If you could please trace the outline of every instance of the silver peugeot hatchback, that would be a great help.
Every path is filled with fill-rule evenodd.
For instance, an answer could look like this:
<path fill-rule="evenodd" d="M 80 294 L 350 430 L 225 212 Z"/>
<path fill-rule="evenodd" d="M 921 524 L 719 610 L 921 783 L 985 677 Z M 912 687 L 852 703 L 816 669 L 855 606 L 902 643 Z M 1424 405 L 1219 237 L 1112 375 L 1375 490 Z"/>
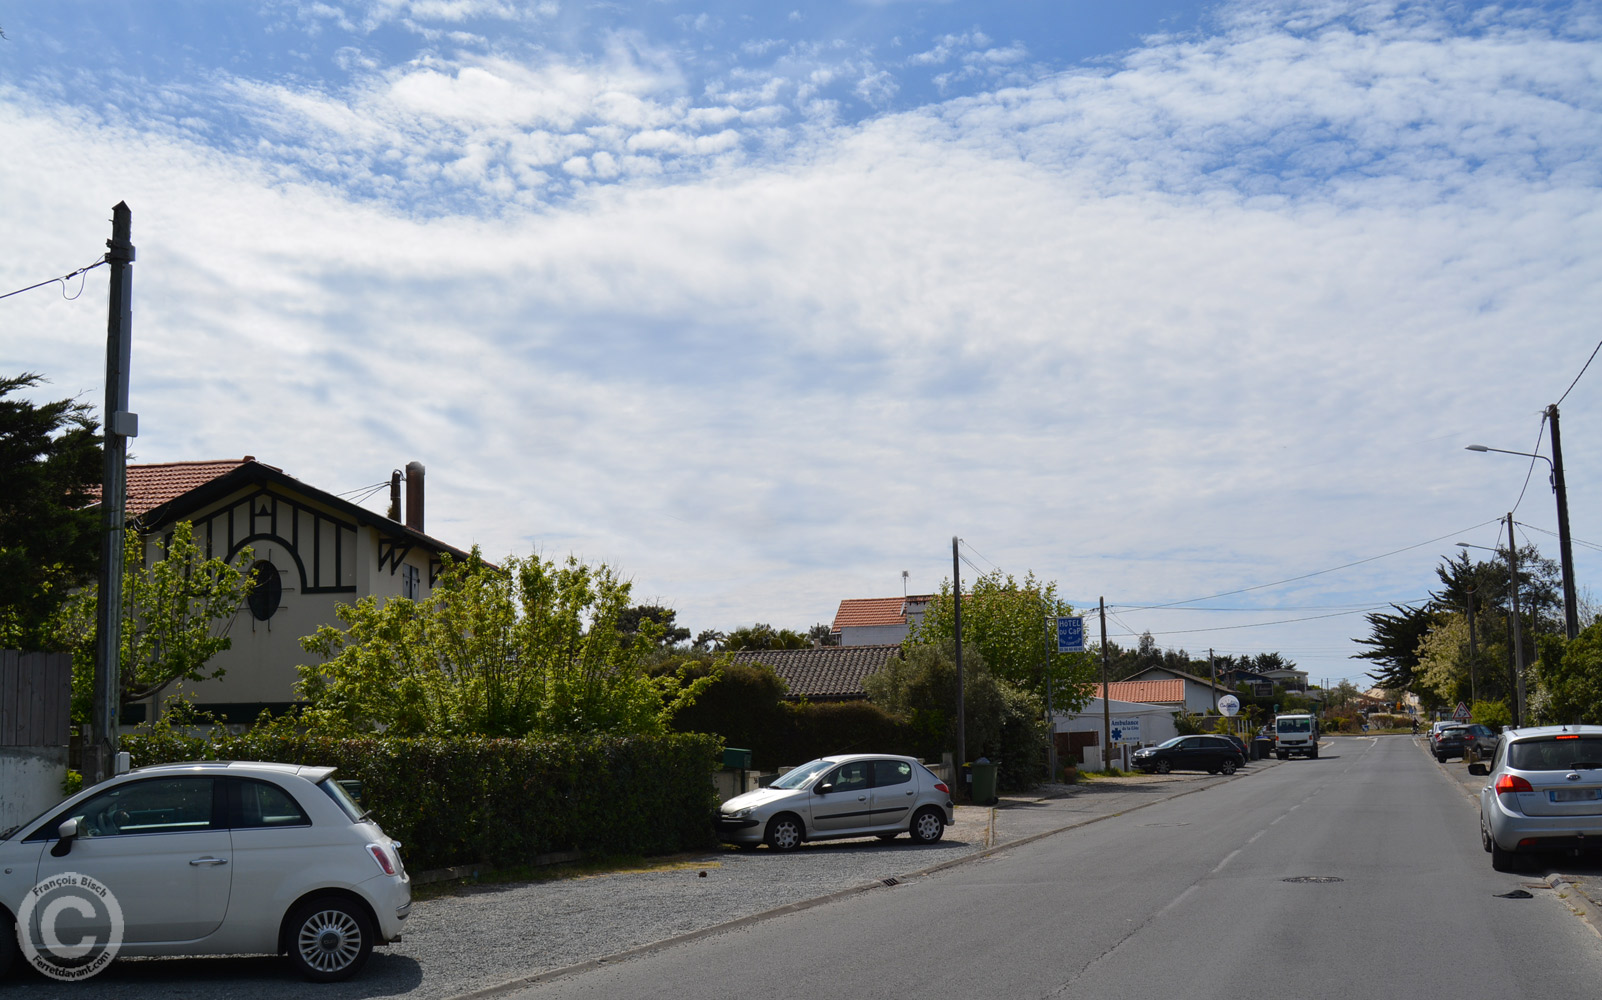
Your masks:
<path fill-rule="evenodd" d="M 733 797 L 722 804 L 716 823 L 720 838 L 735 845 L 752 847 L 765 842 L 775 851 L 795 850 L 806 840 L 875 836 L 888 841 L 905 831 L 918 843 L 933 843 L 941 839 L 945 826 L 956 820 L 949 785 L 916 759 L 904 756 L 859 754 L 819 758 L 783 774 L 771 786 Z"/>
<path fill-rule="evenodd" d="M 1521 855 L 1543 851 L 1602 850 L 1602 725 L 1532 727 L 1507 730 L 1499 736 L 1491 761 L 1469 764 L 1469 773 L 1490 779 L 1480 792 L 1480 832 L 1483 845 L 1497 871 L 1511 871 Z"/>

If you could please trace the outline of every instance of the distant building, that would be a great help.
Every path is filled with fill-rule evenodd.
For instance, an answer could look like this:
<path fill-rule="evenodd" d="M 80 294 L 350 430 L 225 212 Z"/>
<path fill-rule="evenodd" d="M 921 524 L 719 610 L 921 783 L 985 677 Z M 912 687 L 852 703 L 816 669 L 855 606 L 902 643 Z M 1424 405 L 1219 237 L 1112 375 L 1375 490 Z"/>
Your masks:
<path fill-rule="evenodd" d="M 920 595 L 898 598 L 846 599 L 841 601 L 830 632 L 838 637 L 840 647 L 901 643 L 919 623 L 935 595 Z"/>
<path fill-rule="evenodd" d="M 804 698 L 810 701 L 849 701 L 866 699 L 867 695 L 863 682 L 901 654 L 899 644 L 880 644 L 773 650 L 746 650 L 733 653 L 733 663 L 765 664 L 787 683 L 787 698 L 793 700 Z"/>

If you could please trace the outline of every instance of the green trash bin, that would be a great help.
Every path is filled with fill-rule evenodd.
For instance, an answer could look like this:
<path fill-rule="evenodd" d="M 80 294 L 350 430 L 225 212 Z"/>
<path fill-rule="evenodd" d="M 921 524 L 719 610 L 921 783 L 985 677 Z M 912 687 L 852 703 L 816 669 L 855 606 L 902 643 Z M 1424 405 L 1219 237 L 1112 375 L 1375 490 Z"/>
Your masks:
<path fill-rule="evenodd" d="M 970 764 L 971 798 L 975 804 L 990 805 L 997 803 L 997 764 L 983 758 Z"/>

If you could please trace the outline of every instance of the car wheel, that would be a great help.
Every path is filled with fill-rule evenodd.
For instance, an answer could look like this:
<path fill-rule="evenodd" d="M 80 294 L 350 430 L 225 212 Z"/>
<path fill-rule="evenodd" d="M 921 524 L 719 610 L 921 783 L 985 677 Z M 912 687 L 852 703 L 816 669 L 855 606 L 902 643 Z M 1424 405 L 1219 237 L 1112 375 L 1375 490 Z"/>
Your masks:
<path fill-rule="evenodd" d="M 926 807 L 914 815 L 909 828 L 909 832 L 916 843 L 931 844 L 937 842 L 942 838 L 945 825 L 945 820 L 938 810 L 932 807 Z"/>
<path fill-rule="evenodd" d="M 773 817 L 767 825 L 765 836 L 765 840 L 769 847 L 776 851 L 792 851 L 800 847 L 804 837 L 804 828 L 799 818 L 787 813 Z"/>
<path fill-rule="evenodd" d="M 1314 760 L 1318 760 L 1318 750 L 1315 748 L 1309 752 L 1309 758 Z"/>
<path fill-rule="evenodd" d="M 1490 845 L 1490 850 L 1493 870 L 1500 872 L 1512 872 L 1516 870 L 1517 864 L 1517 858 L 1514 852 L 1504 850 L 1497 844 L 1493 838 Z"/>
<path fill-rule="evenodd" d="M 293 912 L 288 925 L 287 944 L 291 964 L 304 978 L 317 982 L 332 982 L 347 979 L 361 969 L 371 952 L 374 936 L 370 918 L 358 904 L 342 898 L 325 897 L 305 902 Z"/>
<path fill-rule="evenodd" d="M 1153 769 L 1157 774 L 1168 774 L 1172 769 L 1172 764 L 1167 758 L 1156 760 Z"/>
<path fill-rule="evenodd" d="M 1238 765 L 1236 761 L 1232 759 L 1226 759 L 1220 764 L 1220 769 L 1224 775 L 1232 775 L 1237 771 Z"/>
<path fill-rule="evenodd" d="M 1492 839 L 1486 826 L 1483 815 L 1480 817 L 1480 834 L 1482 842 L 1482 848 L 1488 853 L 1492 851 Z"/>
<path fill-rule="evenodd" d="M 1444 764 L 1447 759 L 1447 755 L 1438 752 L 1435 756 L 1436 756 L 1438 763 Z"/>
<path fill-rule="evenodd" d="M 1281 761 L 1287 761 L 1289 758 L 1289 752 L 1277 752 L 1276 755 L 1277 759 Z"/>

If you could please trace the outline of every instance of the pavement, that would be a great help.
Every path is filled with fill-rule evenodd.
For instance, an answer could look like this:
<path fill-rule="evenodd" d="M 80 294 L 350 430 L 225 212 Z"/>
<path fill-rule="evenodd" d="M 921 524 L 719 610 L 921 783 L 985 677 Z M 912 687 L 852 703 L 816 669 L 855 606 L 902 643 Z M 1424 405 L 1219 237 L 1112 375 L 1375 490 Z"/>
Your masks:
<path fill-rule="evenodd" d="M 1587 922 L 1602 937 L 1602 862 L 1589 858 L 1532 859 L 1531 874 L 1556 892 L 1573 911 Z M 1478 815 L 1480 790 L 1487 784 L 1488 778 L 1468 773 L 1468 759 L 1448 759 L 1445 763 L 1437 762 L 1426 748 L 1428 736 L 1414 737 L 1415 744 L 1469 800 Z"/>

